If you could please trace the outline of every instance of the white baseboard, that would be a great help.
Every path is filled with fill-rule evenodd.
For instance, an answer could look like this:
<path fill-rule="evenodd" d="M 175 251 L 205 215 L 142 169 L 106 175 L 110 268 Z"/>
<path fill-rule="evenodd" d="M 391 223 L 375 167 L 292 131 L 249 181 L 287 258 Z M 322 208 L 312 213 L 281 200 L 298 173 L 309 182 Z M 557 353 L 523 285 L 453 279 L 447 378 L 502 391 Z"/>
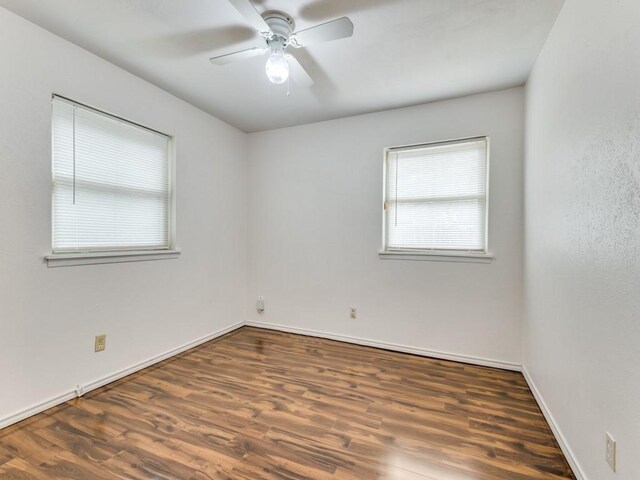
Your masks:
<path fill-rule="evenodd" d="M 85 394 L 91 391 L 127 376 L 202 344 L 233 331 L 244 326 L 245 322 L 239 322 L 235 324 L 220 330 L 201 338 L 178 347 L 139 363 L 130 367 L 89 383 L 81 386 Z M 0 418 L 0 430 L 51 408 L 59 405 L 77 397 L 75 389 L 60 395 L 4 418 Z"/>
<path fill-rule="evenodd" d="M 0 431 L 4 428 L 19 422 L 37 414 L 64 403 L 72 399 L 77 397 L 75 390 L 55 397 L 9 416 L 0 419 Z"/>
<path fill-rule="evenodd" d="M 297 334 L 323 338 L 399 352 L 412 354 L 440 359 L 460 362 L 470 364 L 497 368 L 514 371 L 521 371 L 521 365 L 517 363 L 472 356 L 439 351 L 373 340 L 366 339 L 350 336 L 293 327 L 276 324 L 251 321 L 247 321 L 245 326 L 250 326 Z"/>
<path fill-rule="evenodd" d="M 524 365 L 521 370 L 527 383 L 555 437 L 565 457 L 570 465 L 577 480 L 588 480 L 575 455 L 569 445 L 558 424 L 550 411 L 527 369 Z"/>

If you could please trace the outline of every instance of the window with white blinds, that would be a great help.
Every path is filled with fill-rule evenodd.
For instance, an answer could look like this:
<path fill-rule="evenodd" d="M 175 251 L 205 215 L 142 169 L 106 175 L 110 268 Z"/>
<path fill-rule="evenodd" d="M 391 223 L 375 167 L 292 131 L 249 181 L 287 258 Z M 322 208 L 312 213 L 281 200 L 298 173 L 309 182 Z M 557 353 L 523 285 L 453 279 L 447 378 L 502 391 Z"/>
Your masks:
<path fill-rule="evenodd" d="M 52 121 L 53 205 L 53 253 L 143 250 L 160 250 L 170 248 L 171 188 L 169 166 L 170 137 L 54 95 Z"/>
<path fill-rule="evenodd" d="M 384 245 L 386 251 L 429 251 L 486 252 L 488 161 L 488 138 L 482 137 L 470 139 L 415 146 L 387 149 L 386 155 L 384 216 L 385 220 Z"/>

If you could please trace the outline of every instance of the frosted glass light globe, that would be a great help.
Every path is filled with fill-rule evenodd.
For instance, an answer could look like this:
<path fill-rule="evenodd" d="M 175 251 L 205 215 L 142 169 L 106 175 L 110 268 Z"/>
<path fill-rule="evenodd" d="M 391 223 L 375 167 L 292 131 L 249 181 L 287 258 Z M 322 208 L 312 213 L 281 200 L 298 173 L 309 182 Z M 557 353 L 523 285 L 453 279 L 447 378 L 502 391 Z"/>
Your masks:
<path fill-rule="evenodd" d="M 270 56 L 266 63 L 266 68 L 265 68 L 267 76 L 271 82 L 278 85 L 284 83 L 289 78 L 289 68 L 288 61 L 284 54 L 280 52 L 273 52 Z"/>

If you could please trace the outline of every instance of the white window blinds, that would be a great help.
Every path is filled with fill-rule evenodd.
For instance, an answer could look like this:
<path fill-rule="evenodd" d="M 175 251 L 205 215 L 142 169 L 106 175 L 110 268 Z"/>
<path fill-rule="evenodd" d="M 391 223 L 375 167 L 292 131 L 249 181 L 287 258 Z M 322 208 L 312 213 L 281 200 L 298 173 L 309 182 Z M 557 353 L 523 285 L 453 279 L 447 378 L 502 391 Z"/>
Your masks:
<path fill-rule="evenodd" d="M 169 249 L 170 190 L 169 167 L 169 137 L 123 120 L 54 96 L 52 122 L 53 188 L 53 252 L 60 252 L 151 249 Z"/>
<path fill-rule="evenodd" d="M 386 159 L 385 237 L 385 250 L 436 250 L 486 252 L 488 147 L 485 137 L 412 147 L 388 149 Z"/>

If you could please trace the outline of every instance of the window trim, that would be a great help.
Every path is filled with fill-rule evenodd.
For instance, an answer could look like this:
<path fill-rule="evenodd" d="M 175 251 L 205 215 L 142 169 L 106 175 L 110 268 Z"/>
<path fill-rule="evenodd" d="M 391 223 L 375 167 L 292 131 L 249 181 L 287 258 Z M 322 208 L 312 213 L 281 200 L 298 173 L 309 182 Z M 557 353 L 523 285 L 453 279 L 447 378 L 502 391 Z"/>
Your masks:
<path fill-rule="evenodd" d="M 472 263 L 489 263 L 494 259 L 494 255 L 489 250 L 489 226 L 490 204 L 490 135 L 479 135 L 470 137 L 457 138 L 453 139 L 387 147 L 383 149 L 382 216 L 382 248 L 378 251 L 380 259 L 423 260 L 461 262 L 468 261 Z M 483 139 L 486 143 L 486 172 L 485 185 L 486 197 L 485 211 L 484 250 L 449 249 L 391 248 L 387 246 L 388 227 L 387 222 L 387 182 L 389 154 L 396 151 L 407 151 L 424 148 L 476 141 Z"/>
<path fill-rule="evenodd" d="M 98 252 L 66 253 L 51 254 L 43 257 L 49 268 L 84 265 L 92 265 L 108 263 L 120 263 L 171 259 L 178 258 L 181 253 L 179 250 L 167 249 L 159 249 L 155 250 L 125 251 L 102 251 Z"/>
<path fill-rule="evenodd" d="M 421 251 L 395 250 L 384 251 L 380 250 L 378 254 L 380 259 L 387 260 L 400 260 L 423 261 L 455 262 L 460 263 L 491 263 L 495 258 L 493 254 L 489 253 L 475 253 L 467 251 Z"/>
<path fill-rule="evenodd" d="M 57 100 L 86 109 L 100 115 L 127 123 L 165 137 L 167 141 L 167 179 L 168 185 L 167 206 L 168 210 L 167 227 L 167 246 L 157 247 L 135 247 L 121 248 L 117 247 L 94 249 L 54 249 L 54 231 L 53 220 L 54 216 L 53 161 L 51 161 L 51 222 L 50 227 L 51 237 L 50 244 L 51 252 L 43 258 L 49 267 L 129 262 L 136 261 L 176 258 L 181 254 L 176 245 L 176 153 L 175 136 L 141 124 L 137 122 L 101 109 L 74 100 L 54 92 L 51 96 L 51 109 L 50 122 L 53 118 L 53 101 Z M 51 142 L 51 151 L 53 154 L 53 142 Z M 53 125 L 50 129 L 53 136 Z"/>

